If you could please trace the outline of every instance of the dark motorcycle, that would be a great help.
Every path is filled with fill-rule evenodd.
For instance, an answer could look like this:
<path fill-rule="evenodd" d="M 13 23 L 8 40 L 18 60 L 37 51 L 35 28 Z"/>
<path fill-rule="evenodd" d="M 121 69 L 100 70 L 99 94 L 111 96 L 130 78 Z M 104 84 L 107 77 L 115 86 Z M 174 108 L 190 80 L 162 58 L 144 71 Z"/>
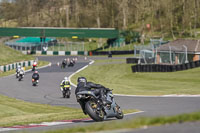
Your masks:
<path fill-rule="evenodd" d="M 77 93 L 76 96 L 78 102 L 81 103 L 81 106 L 84 113 L 89 115 L 94 121 L 102 121 L 108 118 L 115 117 L 118 119 L 122 119 L 124 115 L 120 107 L 115 101 L 113 96 L 112 91 L 108 91 L 106 94 L 106 98 L 110 103 L 111 104 L 103 105 L 102 103 L 99 99 L 99 96 L 97 96 L 91 91 L 82 91 Z"/>
<path fill-rule="evenodd" d="M 71 85 L 64 85 L 62 93 L 63 93 L 63 98 L 70 98 L 71 93 L 70 86 Z"/>
<path fill-rule="evenodd" d="M 69 67 L 73 67 L 75 63 L 74 61 L 70 61 L 70 62 L 68 66 Z"/>
<path fill-rule="evenodd" d="M 32 69 L 32 71 L 35 71 L 36 67 L 37 66 L 33 66 Z"/>
<path fill-rule="evenodd" d="M 66 63 L 62 63 L 61 65 L 61 69 L 67 68 L 66 67 L 67 64 Z"/>
<path fill-rule="evenodd" d="M 32 79 L 32 84 L 33 86 L 37 86 L 39 82 L 40 81 L 33 78 Z"/>

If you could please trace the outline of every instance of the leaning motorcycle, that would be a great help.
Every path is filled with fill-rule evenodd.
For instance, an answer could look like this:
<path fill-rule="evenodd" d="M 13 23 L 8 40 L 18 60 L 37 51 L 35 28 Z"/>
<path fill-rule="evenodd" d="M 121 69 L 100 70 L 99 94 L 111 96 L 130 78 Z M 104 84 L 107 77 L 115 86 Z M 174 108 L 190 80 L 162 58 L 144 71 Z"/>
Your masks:
<path fill-rule="evenodd" d="M 124 115 L 119 105 L 115 102 L 114 97 L 111 90 L 106 93 L 106 98 L 110 103 L 111 104 L 103 105 L 102 103 L 99 99 L 99 96 L 97 96 L 91 91 L 81 91 L 83 92 L 78 92 L 76 95 L 77 100 L 81 105 L 82 109 L 84 113 L 89 115 L 94 121 L 102 121 L 108 118 L 110 118 L 114 117 L 118 119 L 122 119 Z"/>
<path fill-rule="evenodd" d="M 32 79 L 32 84 L 33 86 L 37 86 L 37 85 L 39 82 L 40 81 L 33 78 Z"/>
<path fill-rule="evenodd" d="M 64 85 L 62 93 L 63 93 L 63 98 L 70 98 L 71 93 L 70 86 L 71 85 Z"/>

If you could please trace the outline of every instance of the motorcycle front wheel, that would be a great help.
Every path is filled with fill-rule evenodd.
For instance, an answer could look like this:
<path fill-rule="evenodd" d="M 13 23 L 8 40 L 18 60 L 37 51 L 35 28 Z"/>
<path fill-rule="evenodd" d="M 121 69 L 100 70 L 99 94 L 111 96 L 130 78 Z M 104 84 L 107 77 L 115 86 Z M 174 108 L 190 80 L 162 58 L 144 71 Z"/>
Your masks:
<path fill-rule="evenodd" d="M 99 109 L 98 111 L 98 107 L 97 103 L 96 103 L 93 101 L 88 101 L 85 105 L 85 109 L 88 115 L 95 121 L 103 121 L 104 119 L 104 113 L 102 109 Z"/>
<path fill-rule="evenodd" d="M 114 108 L 116 108 L 117 115 L 116 116 L 117 119 L 123 119 L 124 115 L 122 111 L 118 105 Z"/>

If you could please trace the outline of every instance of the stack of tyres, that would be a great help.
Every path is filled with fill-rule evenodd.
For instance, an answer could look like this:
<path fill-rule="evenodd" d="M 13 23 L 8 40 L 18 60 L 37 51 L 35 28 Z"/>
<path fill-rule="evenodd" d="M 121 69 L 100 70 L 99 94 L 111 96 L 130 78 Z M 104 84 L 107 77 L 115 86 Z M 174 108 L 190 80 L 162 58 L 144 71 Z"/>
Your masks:
<path fill-rule="evenodd" d="M 144 65 L 140 65 L 140 72 L 144 72 Z"/>
<path fill-rule="evenodd" d="M 190 69 L 190 64 L 188 63 L 185 64 L 186 68 L 186 69 Z"/>
<path fill-rule="evenodd" d="M 199 67 L 200 65 L 200 60 L 194 62 L 196 67 Z"/>
<path fill-rule="evenodd" d="M 134 64 L 132 67 L 132 72 L 138 72 L 136 70 L 136 66 Z"/>
<path fill-rule="evenodd" d="M 143 65 L 143 72 L 147 72 L 147 65 Z"/>
<path fill-rule="evenodd" d="M 152 66 L 154 65 L 149 65 L 149 72 L 152 72 Z"/>
<path fill-rule="evenodd" d="M 163 68 L 164 68 L 164 72 L 169 72 L 167 71 L 168 65 L 164 65 Z"/>
<path fill-rule="evenodd" d="M 176 71 L 180 71 L 181 70 L 181 66 L 180 65 L 176 65 Z"/>
<path fill-rule="evenodd" d="M 195 68 L 195 63 L 193 62 L 189 62 L 190 66 L 190 68 Z"/>
<path fill-rule="evenodd" d="M 146 72 L 150 72 L 150 66 L 152 65 L 146 65 Z"/>
<path fill-rule="evenodd" d="M 175 72 L 176 71 L 176 67 L 177 66 L 173 65 L 170 67 L 172 68 L 172 72 Z"/>
<path fill-rule="evenodd" d="M 162 72 L 162 65 L 158 65 L 158 72 Z"/>
<path fill-rule="evenodd" d="M 185 64 L 181 64 L 181 68 L 182 70 L 186 70 L 186 68 Z"/>
<path fill-rule="evenodd" d="M 166 72 L 170 72 L 170 66 L 168 65 L 166 65 Z"/>
<path fill-rule="evenodd" d="M 161 72 L 166 72 L 165 67 L 167 65 L 161 65 Z"/>
<path fill-rule="evenodd" d="M 137 72 L 141 72 L 141 65 L 136 65 L 136 70 Z"/>

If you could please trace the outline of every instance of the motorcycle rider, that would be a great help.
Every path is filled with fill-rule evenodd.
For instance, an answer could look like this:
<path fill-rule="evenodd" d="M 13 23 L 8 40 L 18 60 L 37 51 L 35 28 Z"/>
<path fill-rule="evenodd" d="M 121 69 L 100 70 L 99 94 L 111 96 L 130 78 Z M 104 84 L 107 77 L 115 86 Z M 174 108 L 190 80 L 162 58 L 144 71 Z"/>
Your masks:
<path fill-rule="evenodd" d="M 37 62 L 34 60 L 32 67 L 32 71 L 35 71 L 35 69 L 37 66 Z"/>
<path fill-rule="evenodd" d="M 24 77 L 25 73 L 23 66 L 19 71 L 19 75 L 22 75 L 22 79 Z"/>
<path fill-rule="evenodd" d="M 92 82 L 87 82 L 87 79 L 84 77 L 79 77 L 77 81 L 78 82 L 77 87 L 75 91 L 75 94 L 79 93 L 77 92 L 86 91 L 94 91 L 92 92 L 96 95 L 100 95 L 100 100 L 102 101 L 103 105 L 110 104 L 110 102 L 106 100 L 106 99 L 105 95 L 107 91 L 110 91 L 110 89 L 106 88 L 103 86 L 99 84 L 96 84 Z M 80 105 L 82 106 L 81 102 Z"/>
<path fill-rule="evenodd" d="M 16 78 L 18 78 L 20 70 L 21 70 L 21 66 L 19 64 L 16 69 Z"/>
<path fill-rule="evenodd" d="M 68 81 L 68 77 L 64 77 L 64 80 L 61 81 L 60 88 L 63 93 L 63 90 L 65 85 L 69 85 L 70 86 L 69 89 L 71 92 L 71 85 L 69 79 Z"/>
<path fill-rule="evenodd" d="M 38 71 L 35 71 L 32 76 L 32 80 L 33 79 L 37 82 L 39 82 L 39 75 Z"/>
<path fill-rule="evenodd" d="M 62 64 L 62 68 L 65 68 L 67 64 L 67 60 L 65 59 L 63 60 L 61 66 Z"/>

